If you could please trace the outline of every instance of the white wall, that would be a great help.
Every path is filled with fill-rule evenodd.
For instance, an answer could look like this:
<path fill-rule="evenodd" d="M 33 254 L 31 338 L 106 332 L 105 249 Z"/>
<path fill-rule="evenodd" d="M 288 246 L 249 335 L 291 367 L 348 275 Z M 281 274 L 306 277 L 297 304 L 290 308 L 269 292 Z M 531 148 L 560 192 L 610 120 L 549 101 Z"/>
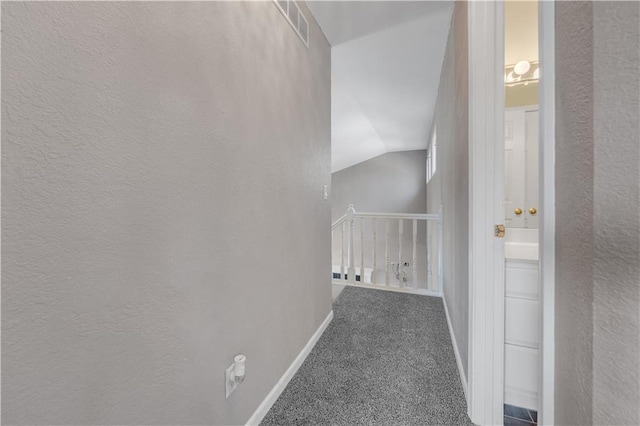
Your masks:
<path fill-rule="evenodd" d="M 639 181 L 640 148 L 639 135 L 640 4 L 636 2 L 557 2 L 556 7 L 556 218 L 556 337 L 555 420 L 557 424 L 640 424 L 640 285 L 640 223 L 637 210 L 640 206 Z"/>
<path fill-rule="evenodd" d="M 434 126 L 437 130 L 437 166 L 435 175 L 427 186 L 427 213 L 436 213 L 441 205 L 443 209 L 444 237 L 444 293 L 457 345 L 466 375 L 468 346 L 468 203 L 469 192 L 468 179 L 468 81 L 467 8 L 465 2 L 455 2 L 450 31 L 440 80 L 440 84 L 436 106 Z"/>
<path fill-rule="evenodd" d="M 2 418 L 6 424 L 244 424 L 331 310 L 329 203 L 322 200 L 322 185 L 330 183 L 330 47 L 309 12 L 310 48 L 305 47 L 271 2 L 175 2 L 153 3 L 26 2 L 2 4 Z M 240 352 L 247 356 L 247 379 L 227 401 L 224 395 L 224 370 Z"/>
<path fill-rule="evenodd" d="M 360 22 L 369 19 L 368 26 L 375 19 L 377 9 L 388 25 L 406 7 L 414 8 L 416 13 L 408 20 L 332 46 L 332 173 L 389 152 L 394 152 L 425 149 L 434 109 L 441 63 L 444 51 L 451 11 L 451 2 L 368 2 L 315 2 L 314 9 L 319 11 L 324 26 L 330 38 L 340 32 L 340 23 L 352 17 L 348 31 L 361 26 Z M 369 9 L 368 13 L 360 13 L 352 7 Z"/>

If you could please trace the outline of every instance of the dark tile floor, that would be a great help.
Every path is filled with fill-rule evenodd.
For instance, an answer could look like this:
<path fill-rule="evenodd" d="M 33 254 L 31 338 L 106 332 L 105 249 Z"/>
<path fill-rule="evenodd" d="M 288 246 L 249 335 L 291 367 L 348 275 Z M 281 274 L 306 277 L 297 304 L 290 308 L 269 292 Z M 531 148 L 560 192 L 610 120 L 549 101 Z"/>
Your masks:
<path fill-rule="evenodd" d="M 504 426 L 531 426 L 537 424 L 537 412 L 523 408 L 513 406 L 505 404 L 504 407 Z"/>

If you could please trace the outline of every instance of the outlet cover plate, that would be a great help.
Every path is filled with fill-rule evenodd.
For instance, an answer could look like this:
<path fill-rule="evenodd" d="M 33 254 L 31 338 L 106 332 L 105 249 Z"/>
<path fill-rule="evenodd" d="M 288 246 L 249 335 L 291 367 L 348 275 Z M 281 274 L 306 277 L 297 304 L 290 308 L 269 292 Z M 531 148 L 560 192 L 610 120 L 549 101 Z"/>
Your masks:
<path fill-rule="evenodd" d="M 228 399 L 231 393 L 236 389 L 238 385 L 235 381 L 231 381 L 230 376 L 234 368 L 235 364 L 233 364 L 225 370 L 225 378 L 226 398 Z"/>

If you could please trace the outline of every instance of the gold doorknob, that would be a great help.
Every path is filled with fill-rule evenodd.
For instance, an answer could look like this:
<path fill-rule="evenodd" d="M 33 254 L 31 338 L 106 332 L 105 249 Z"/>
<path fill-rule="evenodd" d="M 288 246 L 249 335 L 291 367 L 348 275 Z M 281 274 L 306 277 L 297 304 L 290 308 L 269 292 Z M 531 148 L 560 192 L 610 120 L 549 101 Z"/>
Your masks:
<path fill-rule="evenodd" d="M 537 209 L 532 207 L 532 208 L 529 209 L 529 213 L 532 215 L 535 215 L 537 213 Z"/>
<path fill-rule="evenodd" d="M 514 213 L 519 216 L 520 215 L 523 213 L 523 210 L 519 208 L 515 208 L 517 209 L 514 209 Z"/>

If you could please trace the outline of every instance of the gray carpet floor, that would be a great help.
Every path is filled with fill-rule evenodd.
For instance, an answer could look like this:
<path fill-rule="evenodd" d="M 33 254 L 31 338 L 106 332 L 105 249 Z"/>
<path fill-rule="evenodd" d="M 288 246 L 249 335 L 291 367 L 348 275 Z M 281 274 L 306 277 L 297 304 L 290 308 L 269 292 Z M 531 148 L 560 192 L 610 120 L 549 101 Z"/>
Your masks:
<path fill-rule="evenodd" d="M 438 298 L 347 287 L 334 304 L 334 319 L 298 371 L 264 419 L 261 425 L 471 425 L 457 368 L 442 301 Z"/>

